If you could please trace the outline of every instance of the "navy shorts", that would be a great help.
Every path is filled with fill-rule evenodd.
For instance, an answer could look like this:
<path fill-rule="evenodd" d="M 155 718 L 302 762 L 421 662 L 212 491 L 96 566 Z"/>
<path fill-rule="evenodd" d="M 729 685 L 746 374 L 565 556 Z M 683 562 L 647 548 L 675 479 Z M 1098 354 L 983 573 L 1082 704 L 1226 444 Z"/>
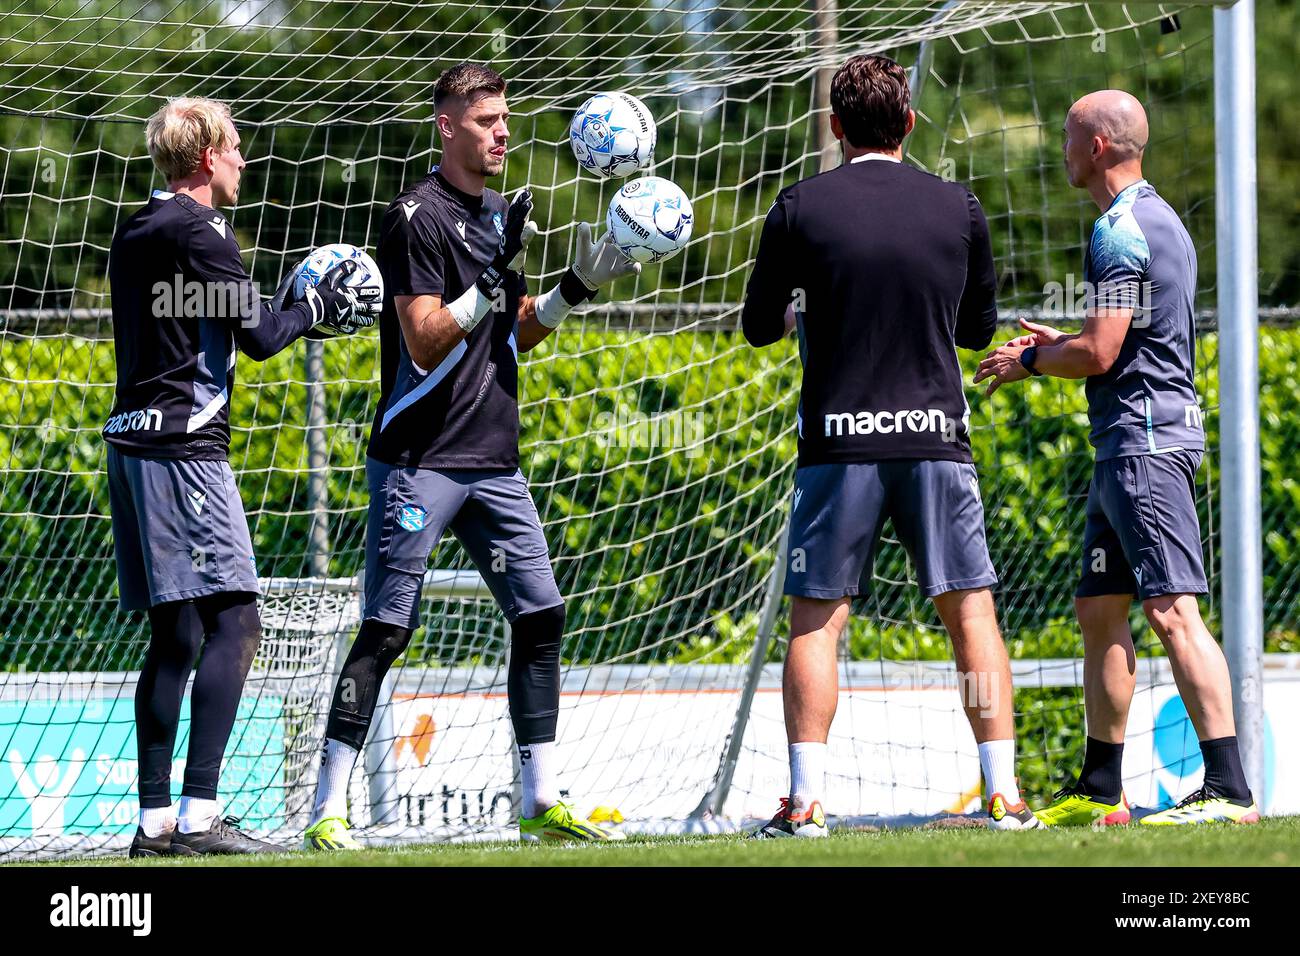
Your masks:
<path fill-rule="evenodd" d="M 228 461 L 153 459 L 128 456 L 109 445 L 107 459 L 111 518 L 120 593 L 120 607 L 124 610 L 145 610 L 155 605 L 229 591 L 259 593 L 253 550 L 248 525 Z"/>
<path fill-rule="evenodd" d="M 547 544 L 526 482 L 519 470 L 441 470 L 395 467 L 367 457 L 367 476 L 370 494 L 367 533 L 364 617 L 412 629 L 419 627 L 422 584 L 430 555 L 448 527 L 464 546 L 508 620 L 563 603 L 553 575 Z"/>
<path fill-rule="evenodd" d="M 998 582 L 987 549 L 983 508 L 974 465 L 954 461 L 906 459 L 863 463 L 823 464 L 798 468 L 791 516 L 784 594 L 826 599 L 869 594 L 875 553 L 885 519 L 891 517 L 896 534 L 911 558 L 924 594 L 929 598 L 949 591 L 993 586 Z"/>
<path fill-rule="evenodd" d="M 1200 531 L 1195 499 L 1195 476 L 1202 459 L 1201 451 L 1176 451 L 1153 455 L 1124 456 L 1096 462 L 1087 500 L 1082 560 L 1082 577 L 1075 595 L 1082 597 L 1118 594 L 1138 595 L 1139 600 L 1166 594 L 1200 594 L 1208 591 L 1202 556 Z"/>

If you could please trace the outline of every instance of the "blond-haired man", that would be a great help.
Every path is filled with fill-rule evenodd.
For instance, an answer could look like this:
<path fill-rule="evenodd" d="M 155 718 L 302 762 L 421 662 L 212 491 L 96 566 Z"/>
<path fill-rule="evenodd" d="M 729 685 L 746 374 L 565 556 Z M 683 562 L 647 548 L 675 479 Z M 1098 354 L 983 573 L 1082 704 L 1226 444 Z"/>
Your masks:
<path fill-rule="evenodd" d="M 375 320 L 342 281 L 356 269 L 349 261 L 328 274 L 296 304 L 288 304 L 293 269 L 271 303 L 263 303 L 241 260 L 233 228 L 215 207 L 235 204 L 245 163 L 229 107 L 207 98 L 171 99 L 148 120 L 147 148 L 166 185 L 119 227 L 111 245 L 109 267 L 117 374 L 116 401 L 104 428 L 113 532 L 122 610 L 148 612 L 149 639 L 135 697 L 139 774 L 140 818 L 130 856 L 255 853 L 281 849 L 241 833 L 230 818 L 220 819 L 217 800 L 218 775 L 246 676 L 262 634 L 255 601 L 258 589 L 250 534 L 228 461 L 230 396 L 237 350 L 264 361 L 312 329 L 316 335 L 346 334 Z M 196 661 L 188 750 L 179 810 L 172 809 L 172 757 L 185 688 Z"/>

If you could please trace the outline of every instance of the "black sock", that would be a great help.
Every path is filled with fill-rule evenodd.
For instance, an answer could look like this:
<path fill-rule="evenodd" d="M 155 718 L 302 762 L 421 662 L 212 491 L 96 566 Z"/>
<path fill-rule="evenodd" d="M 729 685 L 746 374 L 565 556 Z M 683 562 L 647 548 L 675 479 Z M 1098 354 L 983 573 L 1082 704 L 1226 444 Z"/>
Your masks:
<path fill-rule="evenodd" d="M 363 749 L 384 677 L 410 641 L 414 631 L 375 619 L 367 619 L 362 623 L 339 677 L 326 726 L 325 738 L 339 741 L 358 751 Z"/>
<path fill-rule="evenodd" d="M 1232 736 L 1210 740 L 1201 741 L 1200 746 L 1205 765 L 1204 786 L 1216 796 L 1224 797 L 1236 803 L 1249 806 L 1251 796 L 1242 765 L 1237 737 Z"/>
<path fill-rule="evenodd" d="M 1089 796 L 1104 802 L 1114 804 L 1119 802 L 1122 791 L 1122 775 L 1121 768 L 1124 743 L 1110 743 L 1087 736 L 1083 769 L 1080 775 L 1079 788 Z"/>

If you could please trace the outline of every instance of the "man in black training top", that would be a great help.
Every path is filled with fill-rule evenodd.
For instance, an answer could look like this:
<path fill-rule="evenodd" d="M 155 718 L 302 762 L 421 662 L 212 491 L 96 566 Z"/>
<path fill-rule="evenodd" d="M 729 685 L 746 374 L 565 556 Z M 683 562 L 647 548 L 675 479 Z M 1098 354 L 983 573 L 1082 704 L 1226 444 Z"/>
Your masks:
<path fill-rule="evenodd" d="M 744 336 L 755 346 L 771 345 L 796 325 L 804 369 L 798 415 L 798 462 L 790 523 L 785 592 L 792 596 L 791 638 L 782 683 L 790 755 L 791 791 L 772 820 L 754 834 L 761 838 L 825 836 L 823 797 L 828 735 L 838 700 L 837 645 L 852 599 L 870 588 L 874 554 L 886 516 L 910 555 L 919 581 L 951 636 L 965 710 L 977 742 L 992 828 L 1031 829 L 1039 824 L 1020 798 L 1016 780 L 1011 678 L 990 589 L 997 581 L 986 547 L 983 509 L 969 444 L 969 414 L 955 347 L 982 349 L 991 341 L 996 321 L 996 280 L 987 223 L 971 191 L 902 163 L 902 141 L 915 125 L 906 73 L 897 63 L 883 56 L 855 56 L 836 73 L 831 85 L 832 129 L 844 148 L 844 164 L 782 190 L 767 216 L 742 315 Z"/>
<path fill-rule="evenodd" d="M 444 72 L 434 88 L 434 110 L 443 152 L 438 167 L 398 195 L 383 218 L 377 256 L 386 289 L 381 320 L 382 392 L 368 447 L 367 473 L 371 502 L 368 518 L 363 622 L 340 676 L 326 728 L 325 752 L 314 811 L 303 841 L 309 849 L 334 850 L 357 846 L 347 826 L 347 781 L 367 735 L 384 676 L 418 627 L 422 582 L 429 556 L 447 527 L 464 545 L 512 626 L 507 695 L 523 777 L 522 836 L 529 838 L 608 840 L 623 836 L 575 816 L 559 796 L 554 749 L 559 701 L 559 656 L 565 613 L 536 509 L 518 465 L 518 355 L 545 340 L 571 308 L 595 296 L 599 287 L 640 268 L 605 240 L 592 243 L 588 225 L 579 223 L 577 259 L 555 288 L 535 298 L 527 295 L 523 269 L 525 247 L 537 227 L 529 219 L 533 202 L 526 188 L 509 203 L 484 183 L 503 172 L 509 134 L 505 80 L 488 67 L 462 63 Z"/>
<path fill-rule="evenodd" d="M 122 609 L 148 611 L 150 638 L 135 697 L 139 769 L 140 819 L 130 856 L 252 853 L 283 849 L 251 838 L 220 817 L 216 793 L 221 762 L 261 631 L 256 605 L 258 586 L 249 531 L 229 463 L 229 405 L 237 348 L 261 362 L 310 331 L 315 335 L 345 334 L 374 321 L 342 282 L 356 268 L 350 261 L 332 271 L 297 304 L 285 306 L 294 272 L 287 275 L 271 304 L 263 304 L 243 264 L 232 226 L 212 207 L 235 205 L 244 158 L 228 107 L 203 97 L 170 100 L 147 122 L 147 149 L 168 185 L 119 227 L 111 246 L 109 268 L 117 374 L 116 401 L 104 428 L 112 523 Z M 202 651 L 192 690 L 190 736 L 179 811 L 171 809 L 172 756 L 186 682 Z"/>

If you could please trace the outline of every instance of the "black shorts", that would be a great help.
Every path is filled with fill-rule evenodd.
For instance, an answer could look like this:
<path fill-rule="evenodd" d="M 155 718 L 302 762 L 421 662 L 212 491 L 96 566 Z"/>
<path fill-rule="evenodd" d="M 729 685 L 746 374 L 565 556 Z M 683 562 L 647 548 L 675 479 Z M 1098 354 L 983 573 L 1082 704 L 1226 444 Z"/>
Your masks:
<path fill-rule="evenodd" d="M 923 593 L 928 597 L 955 590 L 990 587 L 998 583 L 986 545 L 984 514 L 974 465 L 944 460 L 905 459 L 863 463 L 821 464 L 797 469 L 791 517 L 784 594 L 826 599 L 869 594 L 874 557 L 885 519 L 892 518 L 894 529 L 914 564 Z"/>
<path fill-rule="evenodd" d="M 367 473 L 370 495 L 367 534 L 364 617 L 412 629 L 419 627 L 423 578 L 432 552 L 447 527 L 460 539 L 508 620 L 564 603 L 554 579 L 546 540 L 527 483 L 518 469 L 442 470 L 396 467 L 367 458 Z"/>
<path fill-rule="evenodd" d="M 230 591 L 260 593 L 250 533 L 231 467 L 227 461 L 142 458 L 124 455 L 111 445 L 106 452 L 112 530 L 122 610 L 146 610 L 156 605 Z"/>
<path fill-rule="evenodd" d="M 1200 531 L 1195 499 L 1195 476 L 1202 459 L 1202 451 L 1176 451 L 1153 455 L 1124 456 L 1096 462 L 1087 501 L 1082 560 L 1082 577 L 1075 595 L 1082 597 L 1129 593 L 1143 599 L 1166 594 L 1206 593 L 1208 589 L 1202 557 Z"/>

